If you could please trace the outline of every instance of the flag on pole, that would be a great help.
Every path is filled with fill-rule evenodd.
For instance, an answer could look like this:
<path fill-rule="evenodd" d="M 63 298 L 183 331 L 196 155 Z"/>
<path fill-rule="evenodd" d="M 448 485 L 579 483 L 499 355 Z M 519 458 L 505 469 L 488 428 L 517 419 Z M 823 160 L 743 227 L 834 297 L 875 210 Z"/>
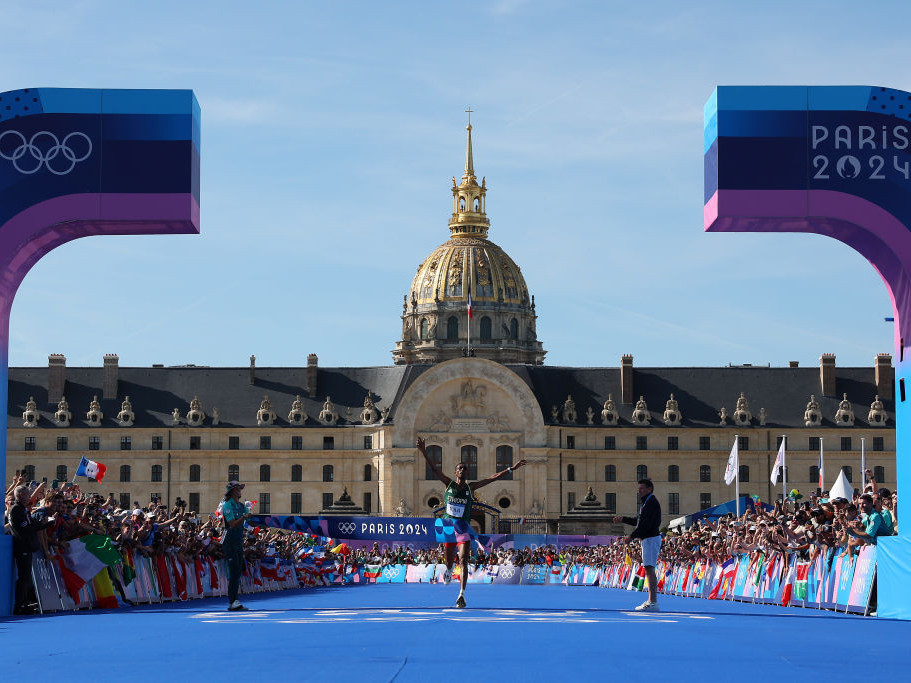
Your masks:
<path fill-rule="evenodd" d="M 775 462 L 772 467 L 771 482 L 774 486 L 778 483 L 779 475 L 783 470 L 785 466 L 785 440 L 783 437 L 777 455 Z"/>
<path fill-rule="evenodd" d="M 100 483 L 105 475 L 106 469 L 105 465 L 88 459 L 83 455 L 76 471 L 75 476 L 85 476 Z"/>
<path fill-rule="evenodd" d="M 724 475 L 724 480 L 726 485 L 730 485 L 737 477 L 738 473 L 738 465 L 739 459 L 738 444 L 739 440 L 736 435 L 731 451 Z"/>
<path fill-rule="evenodd" d="M 862 481 L 865 486 L 866 482 L 866 472 L 865 449 L 865 443 L 863 437 L 861 440 L 861 471 Z"/>
<path fill-rule="evenodd" d="M 820 436 L 820 449 L 818 465 L 818 487 L 821 491 L 823 489 L 825 480 L 824 465 L 823 444 L 823 440 Z"/>
<path fill-rule="evenodd" d="M 472 300 L 471 296 L 470 285 L 468 289 L 467 304 L 467 311 L 469 320 L 473 320 Z"/>

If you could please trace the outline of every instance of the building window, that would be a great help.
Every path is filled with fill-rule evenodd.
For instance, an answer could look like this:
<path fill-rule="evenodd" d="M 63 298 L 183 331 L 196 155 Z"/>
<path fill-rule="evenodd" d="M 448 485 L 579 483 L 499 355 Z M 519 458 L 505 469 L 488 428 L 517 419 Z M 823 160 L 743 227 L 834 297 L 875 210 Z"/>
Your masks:
<path fill-rule="evenodd" d="M 190 512 L 199 512 L 200 508 L 200 496 L 199 492 L 190 492 L 188 495 L 188 508 Z"/>
<path fill-rule="evenodd" d="M 668 465 L 668 482 L 679 482 L 679 466 L 675 465 Z"/>
<path fill-rule="evenodd" d="M 151 482 L 162 482 L 163 474 L 163 469 L 161 465 L 153 465 L 151 469 Z"/>
<path fill-rule="evenodd" d="M 841 451 L 852 451 L 852 441 L 851 437 L 841 437 Z"/>
<path fill-rule="evenodd" d="M 333 465 L 324 465 L 322 469 L 322 482 L 334 482 L 334 469 Z"/>
<path fill-rule="evenodd" d="M 699 469 L 699 482 L 711 482 L 711 467 L 708 465 L 702 465 Z"/>
<path fill-rule="evenodd" d="M 711 450 L 711 437 L 707 436 L 699 436 L 699 450 Z"/>
<path fill-rule="evenodd" d="M 512 318 L 510 322 L 510 339 L 517 340 L 518 338 L 518 322 L 516 318 Z"/>
<path fill-rule="evenodd" d="M 647 440 L 647 436 L 636 436 L 636 450 L 648 450 Z"/>
<path fill-rule="evenodd" d="M 373 469 L 371 464 L 365 464 L 363 471 L 363 481 L 367 482 L 372 481 L 372 471 Z"/>
<path fill-rule="evenodd" d="M 261 492 L 259 497 L 258 504 L 258 510 L 259 514 L 267 515 L 271 513 L 271 508 L 270 493 L 266 492 Z"/>
<path fill-rule="evenodd" d="M 428 322 L 426 318 L 422 318 L 420 322 L 419 331 L 420 329 L 420 340 L 427 340 L 428 336 Z"/>
<path fill-rule="evenodd" d="M 239 450 L 239 436 L 228 436 L 228 450 Z"/>
<path fill-rule="evenodd" d="M 192 464 L 189 469 L 189 482 L 197 482 L 201 481 L 201 467 L 197 464 Z"/>
<path fill-rule="evenodd" d="M 163 450 L 163 436 L 153 436 L 151 440 L 151 450 Z"/>
<path fill-rule="evenodd" d="M 742 483 L 748 483 L 750 480 L 750 471 L 749 466 L 745 465 L 740 465 L 738 475 L 739 481 Z"/>
<path fill-rule="evenodd" d="M 302 494 L 298 492 L 299 493 L 291 493 L 291 508 L 290 510 L 291 514 L 302 514 Z"/>
<path fill-rule="evenodd" d="M 370 492 L 365 492 L 363 496 L 363 508 L 365 513 L 370 513 L 372 508 L 372 496 Z"/>
<path fill-rule="evenodd" d="M 739 450 L 743 450 L 744 451 L 749 450 L 749 437 L 739 436 L 738 439 Z"/>
<path fill-rule="evenodd" d="M 478 458 L 477 451 L 477 447 L 470 445 L 466 445 L 461 448 L 461 463 L 466 464 L 466 478 L 470 480 L 475 480 L 478 478 L 477 471 L 477 462 Z"/>
<path fill-rule="evenodd" d="M 260 466 L 260 482 L 269 482 L 271 479 L 271 468 L 269 464 L 264 464 Z"/>
<path fill-rule="evenodd" d="M 68 437 L 64 436 L 62 437 L 57 437 L 57 451 L 64 451 L 68 450 Z"/>
<path fill-rule="evenodd" d="M 679 514 L 679 493 L 672 492 L 668 494 L 668 510 L 669 514 Z"/>
<path fill-rule="evenodd" d="M 240 477 L 239 476 L 239 465 L 233 464 L 228 466 L 228 481 L 239 481 Z"/>
<path fill-rule="evenodd" d="M 638 465 L 636 469 L 636 481 L 648 478 L 648 469 L 646 465 Z"/>
<path fill-rule="evenodd" d="M 700 493 L 700 510 L 704 510 L 708 508 L 712 507 L 711 497 L 711 493 Z"/>
<path fill-rule="evenodd" d="M 776 439 L 776 450 L 780 448 L 783 440 L 784 440 L 784 436 L 777 436 Z"/>
<path fill-rule="evenodd" d="M 34 465 L 25 465 L 21 472 L 27 482 L 36 481 L 36 471 Z"/>
<path fill-rule="evenodd" d="M 459 332 L 459 322 L 456 316 L 450 316 L 447 321 L 447 339 L 452 340 L 458 340 Z"/>
<path fill-rule="evenodd" d="M 260 450 L 271 450 L 271 436 L 260 436 L 260 447 L 259 445 Z"/>
<path fill-rule="evenodd" d="M 189 446 L 190 450 L 201 450 L 201 436 L 190 436 Z"/>
<path fill-rule="evenodd" d="M 575 481 L 575 469 L 574 465 L 570 464 L 567 466 L 566 481 Z"/>
<path fill-rule="evenodd" d="M 488 316 L 483 316 L 480 320 L 480 339 L 486 341 L 491 339 L 492 335 L 492 325 L 491 320 Z"/>
<path fill-rule="evenodd" d="M 363 437 L 363 450 L 373 450 L 373 435 L 368 435 Z"/>
<path fill-rule="evenodd" d="M 68 469 L 66 465 L 58 465 L 56 469 L 56 478 L 58 482 L 64 482 L 68 481 Z"/>
<path fill-rule="evenodd" d="M 616 436 L 604 436 L 604 450 L 616 450 Z"/>
<path fill-rule="evenodd" d="M 820 448 L 820 437 L 808 437 L 808 449 L 818 451 Z"/>
<path fill-rule="evenodd" d="M 605 508 L 608 513 L 616 513 L 616 493 L 612 492 L 605 492 Z"/>
<path fill-rule="evenodd" d="M 616 481 L 616 466 L 612 464 L 607 464 L 609 465 L 605 465 L 605 482 L 612 482 Z"/>
<path fill-rule="evenodd" d="M 96 436 L 89 437 L 89 442 L 88 446 L 90 451 L 96 451 L 100 450 L 100 437 Z"/>
<path fill-rule="evenodd" d="M 575 506 L 575 493 L 569 492 L 567 495 L 567 512 L 573 510 Z"/>
<path fill-rule="evenodd" d="M 322 493 L 322 508 L 325 509 L 331 508 L 333 503 L 333 493 Z"/>
<path fill-rule="evenodd" d="M 129 492 L 120 492 L 119 495 L 119 505 L 121 509 L 129 509 L 132 507 L 131 502 L 131 497 Z"/>
<path fill-rule="evenodd" d="M 128 465 L 122 465 L 120 468 L 120 482 L 130 482 L 131 478 L 131 467 Z"/>
<path fill-rule="evenodd" d="M 500 472 L 512 466 L 513 462 L 513 448 L 507 445 L 501 445 L 496 448 L 496 471 Z M 513 472 L 506 472 L 501 478 L 501 480 L 513 480 Z"/>
<path fill-rule="evenodd" d="M 569 449 L 575 449 L 575 436 L 569 434 L 566 438 L 566 448 Z"/>
<path fill-rule="evenodd" d="M 885 468 L 882 466 L 877 466 L 873 468 L 874 472 L 874 477 L 877 483 L 881 483 L 885 481 Z"/>
<path fill-rule="evenodd" d="M 302 466 L 299 464 L 294 464 L 291 468 L 291 482 L 302 482 Z"/>
<path fill-rule="evenodd" d="M 30 436 L 24 438 L 24 451 L 36 451 L 36 437 Z"/>
<path fill-rule="evenodd" d="M 849 483 L 853 483 L 853 468 L 850 466 L 843 466 L 842 468 Z"/>
<path fill-rule="evenodd" d="M 818 485 L 819 475 L 819 468 L 816 464 L 809 467 L 809 482 L 813 484 Z"/>
<path fill-rule="evenodd" d="M 130 436 L 122 436 L 120 442 L 120 450 L 124 451 L 128 451 L 132 449 L 132 440 Z"/>
<path fill-rule="evenodd" d="M 437 469 L 442 470 L 442 448 L 437 445 L 431 445 L 426 447 L 427 454 L 430 461 L 435 465 Z M 429 463 L 425 463 L 425 480 L 436 480 L 437 477 Z"/>
<path fill-rule="evenodd" d="M 873 437 L 873 446 L 872 451 L 884 451 L 884 437 Z"/>
<path fill-rule="evenodd" d="M 330 436 L 323 436 L 323 450 L 334 450 L 334 437 Z"/>
<path fill-rule="evenodd" d="M 676 436 L 667 436 L 667 450 L 675 450 L 675 451 L 679 449 L 679 438 Z"/>
<path fill-rule="evenodd" d="M 291 436 L 291 450 L 303 450 L 303 441 L 302 436 Z"/>

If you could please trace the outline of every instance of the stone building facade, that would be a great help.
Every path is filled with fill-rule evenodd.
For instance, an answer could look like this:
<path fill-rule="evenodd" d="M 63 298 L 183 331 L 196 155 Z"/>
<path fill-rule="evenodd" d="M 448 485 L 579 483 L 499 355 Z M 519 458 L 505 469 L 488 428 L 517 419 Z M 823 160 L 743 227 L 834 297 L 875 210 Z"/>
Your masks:
<path fill-rule="evenodd" d="M 772 501 L 780 491 L 768 481 L 780 438 L 787 438 L 789 487 L 814 491 L 821 444 L 829 483 L 843 466 L 859 487 L 861 446 L 883 485 L 895 484 L 894 379 L 890 355 L 879 354 L 868 368 L 837 368 L 834 355 L 822 354 L 819 367 L 638 368 L 629 354 L 610 368 L 552 367 L 543 365 L 545 352 L 536 334 L 535 302 L 517 265 L 487 237 L 486 180 L 476 182 L 469 125 L 465 170 L 460 183 L 453 177 L 450 238 L 421 264 L 404 301 L 401 336 L 389 367 L 321 367 L 314 353 L 302 367 L 258 368 L 252 356 L 248 367 L 121 367 L 117 355 L 105 355 L 101 367 L 67 367 L 64 355 L 51 354 L 47 367 L 9 369 L 8 475 L 25 468 L 34 480 L 70 481 L 82 454 L 107 466 L 103 484 L 79 482 L 84 490 L 115 494 L 126 508 L 156 496 L 172 505 L 179 497 L 204 514 L 215 510 L 228 479 L 239 478 L 261 512 L 310 515 L 360 507 L 366 515 L 431 515 L 444 493 L 413 445 L 422 436 L 447 473 L 466 461 L 471 477 L 484 478 L 523 458 L 529 466 L 481 491 L 479 498 L 511 523 L 503 529 L 606 533 L 622 530 L 606 521 L 612 513 L 636 514 L 636 481 L 645 475 L 654 480 L 666 523 L 673 518 L 733 498 L 733 487 L 724 485 L 723 472 L 735 436 L 740 438 L 741 492 Z M 477 525 L 488 531 L 494 517 L 479 515 Z"/>

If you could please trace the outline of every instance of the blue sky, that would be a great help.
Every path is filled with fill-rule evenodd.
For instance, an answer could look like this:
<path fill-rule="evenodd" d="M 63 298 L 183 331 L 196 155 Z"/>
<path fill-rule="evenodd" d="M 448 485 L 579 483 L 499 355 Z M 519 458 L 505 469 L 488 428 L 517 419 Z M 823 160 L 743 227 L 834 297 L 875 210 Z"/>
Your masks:
<path fill-rule="evenodd" d="M 7 2 L 0 8 L 0 91 L 26 87 L 193 88 L 202 108 L 202 235 L 194 236 L 88 238 L 60 247 L 37 264 L 18 291 L 11 319 L 10 365 L 46 365 L 48 353 L 65 353 L 71 366 L 100 365 L 103 353 L 118 352 L 123 366 L 169 364 L 246 365 L 252 352 L 260 365 L 303 365 L 312 351 L 324 366 L 388 365 L 401 328 L 401 304 L 419 262 L 448 237 L 451 178 L 464 166 L 465 105 L 473 107 L 476 173 L 487 177 L 490 235 L 520 266 L 537 303 L 538 331 L 552 365 L 616 366 L 622 353 L 633 353 L 638 366 L 716 366 L 731 363 L 816 365 L 821 352 L 836 353 L 839 365 L 871 365 L 875 352 L 892 351 L 891 305 L 879 277 L 864 259 L 840 243 L 811 235 L 705 234 L 702 229 L 702 106 L 717 84 L 865 84 L 911 90 L 907 61 L 908 3 L 639 3 L 502 1 L 461 3 Z"/>

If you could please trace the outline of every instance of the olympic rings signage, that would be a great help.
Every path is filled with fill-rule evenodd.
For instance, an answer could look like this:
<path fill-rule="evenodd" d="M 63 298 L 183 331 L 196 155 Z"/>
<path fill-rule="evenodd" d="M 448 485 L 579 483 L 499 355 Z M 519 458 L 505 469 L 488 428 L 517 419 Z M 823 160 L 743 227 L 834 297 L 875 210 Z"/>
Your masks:
<path fill-rule="evenodd" d="M 54 133 L 45 130 L 36 132 L 29 138 L 19 131 L 7 130 L 0 134 L 0 158 L 10 162 L 19 173 L 26 175 L 32 175 L 45 168 L 51 173 L 58 176 L 66 175 L 75 169 L 76 165 L 90 157 L 94 148 L 88 135 L 79 131 L 69 133 L 61 140 Z"/>

